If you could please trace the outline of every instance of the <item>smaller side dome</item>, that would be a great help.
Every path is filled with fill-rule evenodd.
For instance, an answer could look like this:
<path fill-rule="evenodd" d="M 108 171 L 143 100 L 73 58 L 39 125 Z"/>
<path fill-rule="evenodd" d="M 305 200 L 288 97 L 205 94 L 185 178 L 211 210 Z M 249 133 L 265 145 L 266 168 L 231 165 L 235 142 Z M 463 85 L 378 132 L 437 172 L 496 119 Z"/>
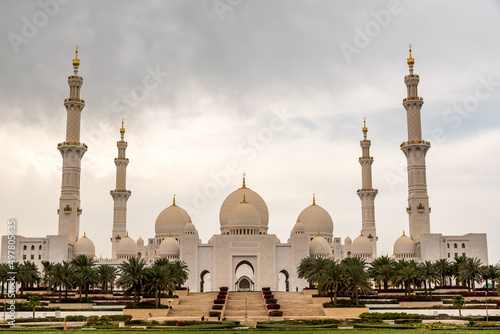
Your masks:
<path fill-rule="evenodd" d="M 370 241 L 367 237 L 361 235 L 355 239 L 352 243 L 352 253 L 355 254 L 370 255 L 373 253 L 373 249 L 372 245 Z"/>
<path fill-rule="evenodd" d="M 257 210 L 250 204 L 244 200 L 243 202 L 242 202 L 232 210 L 229 216 L 228 223 L 229 227 L 252 227 L 256 228 L 260 227 L 261 223 L 261 218 Z"/>
<path fill-rule="evenodd" d="M 118 257 L 134 257 L 138 255 L 138 250 L 136 242 L 131 238 L 129 237 L 127 232 L 127 235 L 123 238 L 121 240 L 117 245 L 116 253 Z"/>
<path fill-rule="evenodd" d="M 141 236 L 137 241 L 137 246 L 139 247 L 143 247 L 144 245 L 144 241 Z"/>
<path fill-rule="evenodd" d="M 350 237 L 348 236 L 347 236 L 344 241 L 345 246 L 346 245 L 348 245 L 352 244 L 352 241 Z"/>
<path fill-rule="evenodd" d="M 330 246 L 327 240 L 323 237 L 319 235 L 318 235 L 310 241 L 309 246 L 310 255 L 314 257 L 327 257 L 330 255 L 331 251 Z"/>
<path fill-rule="evenodd" d="M 403 231 L 403 235 L 397 239 L 394 245 L 394 255 L 397 257 L 413 257 L 415 254 L 415 244 L 413 240 L 407 236 L 406 236 Z"/>
<path fill-rule="evenodd" d="M 192 222 L 188 222 L 184 227 L 184 233 L 187 234 L 197 234 L 197 231 L 193 223 Z"/>
<path fill-rule="evenodd" d="M 302 223 L 299 218 L 294 226 L 293 231 L 294 234 L 304 234 L 305 230 L 305 227 L 303 223 Z"/>
<path fill-rule="evenodd" d="M 161 257 L 165 257 L 169 258 L 178 257 L 180 252 L 180 246 L 178 242 L 175 238 L 170 236 L 166 238 L 162 241 L 158 250 L 158 255 Z"/>
<path fill-rule="evenodd" d="M 208 240 L 208 244 L 213 244 L 214 239 L 213 236 Z"/>
<path fill-rule="evenodd" d="M 93 242 L 88 237 L 87 238 L 85 232 L 83 237 L 77 240 L 73 247 L 73 252 L 74 256 L 84 255 L 88 257 L 93 258 L 95 257 L 95 247 Z"/>

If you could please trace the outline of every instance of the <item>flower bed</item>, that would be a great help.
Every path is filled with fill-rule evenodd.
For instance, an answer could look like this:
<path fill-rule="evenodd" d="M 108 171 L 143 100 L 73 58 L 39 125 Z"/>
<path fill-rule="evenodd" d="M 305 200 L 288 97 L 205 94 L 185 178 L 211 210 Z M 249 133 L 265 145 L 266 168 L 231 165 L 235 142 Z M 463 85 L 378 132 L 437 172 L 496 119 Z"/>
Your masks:
<path fill-rule="evenodd" d="M 217 299 L 224 299 L 225 300 L 227 295 L 224 295 L 218 294 L 216 298 Z"/>
<path fill-rule="evenodd" d="M 219 311 L 210 311 L 209 313 L 209 317 L 219 317 L 221 314 L 221 312 Z"/>
<path fill-rule="evenodd" d="M 283 316 L 283 312 L 282 311 L 274 310 L 273 311 L 269 311 L 268 315 L 272 317 L 275 316 L 279 316 L 279 317 Z"/>
<path fill-rule="evenodd" d="M 223 309 L 223 305 L 221 304 L 214 304 L 212 307 L 213 310 L 221 310 Z"/>
<path fill-rule="evenodd" d="M 275 303 L 273 304 L 267 304 L 266 306 L 268 310 L 278 310 L 280 309 L 280 305 Z"/>
<path fill-rule="evenodd" d="M 263 287 L 262 289 L 263 293 L 267 292 L 271 292 L 271 291 L 270 287 Z"/>
<path fill-rule="evenodd" d="M 401 296 L 397 297 L 397 301 L 400 302 L 411 302 L 432 301 L 441 301 L 441 298 L 437 296 L 427 296 L 415 295 L 412 295 L 408 296 Z"/>
<path fill-rule="evenodd" d="M 215 299 L 214 302 L 214 304 L 225 304 L 226 300 L 224 299 Z"/>
<path fill-rule="evenodd" d="M 224 287 L 221 287 L 220 286 L 219 291 L 223 291 L 227 292 L 228 291 L 228 287 L 226 286 L 222 286 Z"/>

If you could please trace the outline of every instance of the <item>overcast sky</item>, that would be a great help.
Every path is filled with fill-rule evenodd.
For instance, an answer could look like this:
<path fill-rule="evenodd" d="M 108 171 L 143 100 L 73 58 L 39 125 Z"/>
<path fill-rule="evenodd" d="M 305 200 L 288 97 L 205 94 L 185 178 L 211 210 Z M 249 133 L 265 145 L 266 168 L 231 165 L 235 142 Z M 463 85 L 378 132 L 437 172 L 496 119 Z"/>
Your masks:
<path fill-rule="evenodd" d="M 422 133 L 432 146 L 427 156 L 428 188 L 431 207 L 431 232 L 444 234 L 487 233 L 490 264 L 500 260 L 498 200 L 500 154 L 500 79 L 498 31 L 500 3 L 496 1 L 260 1 L 256 0 L 162 1 L 89 1 L 45 0 L 39 1 L 1 1 L 0 6 L 0 217 L 5 223 L 0 230 L 5 235 L 8 218 L 18 219 L 18 233 L 25 236 L 57 235 L 62 160 L 56 144 L 65 140 L 66 112 L 62 101 L 70 95 L 66 79 L 72 72 L 75 45 L 79 45 L 80 74 L 85 80 L 80 94 L 86 103 L 81 122 L 82 141 L 90 147 L 82 159 L 80 237 L 85 232 L 95 243 L 97 256 L 110 257 L 113 204 L 109 191 L 115 188 L 115 159 L 121 119 L 125 118 L 128 164 L 127 188 L 133 192 L 128 202 L 127 230 L 133 239 L 155 237 L 154 224 L 159 213 L 172 203 L 172 195 L 177 194 L 177 204 L 188 211 L 204 243 L 219 231 L 219 209 L 225 197 L 241 185 L 241 173 L 247 173 L 247 186 L 261 195 L 269 207 L 269 231 L 285 242 L 300 212 L 311 203 L 314 192 L 318 203 L 334 218 L 334 237 L 358 237 L 361 227 L 360 201 L 355 191 L 361 187 L 361 169 L 358 162 L 363 117 L 367 117 L 373 164 L 373 186 L 379 190 L 375 203 L 379 255 L 392 254 L 394 241 L 408 228 L 406 160 L 398 145 L 407 139 L 406 113 L 401 101 L 407 95 L 403 79 L 407 72 L 408 43 L 412 43 L 416 74 L 420 75 L 419 94 L 425 101 L 422 111 Z"/>

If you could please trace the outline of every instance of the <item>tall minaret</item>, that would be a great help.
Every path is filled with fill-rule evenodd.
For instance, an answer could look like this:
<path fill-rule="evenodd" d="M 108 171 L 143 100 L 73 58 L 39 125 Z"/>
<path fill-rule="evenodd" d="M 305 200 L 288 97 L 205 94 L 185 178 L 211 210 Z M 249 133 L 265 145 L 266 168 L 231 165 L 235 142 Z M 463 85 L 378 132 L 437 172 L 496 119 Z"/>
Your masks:
<path fill-rule="evenodd" d="M 70 242 L 74 242 L 78 239 L 79 233 L 79 217 L 82 212 L 80 205 L 80 186 L 81 160 L 84 154 L 87 150 L 87 146 L 80 142 L 80 127 L 81 113 L 85 105 L 84 100 L 80 98 L 80 89 L 83 83 L 83 78 L 78 75 L 79 60 L 78 57 L 78 45 L 73 62 L 73 75 L 68 77 L 68 82 L 70 89 L 70 97 L 64 100 L 64 104 L 67 111 L 66 141 L 57 145 L 63 159 L 62 174 L 62 185 L 59 209 L 58 210 L 59 219 L 58 234 L 67 236 Z"/>
<path fill-rule="evenodd" d="M 379 190 L 372 188 L 372 175 L 371 166 L 373 162 L 373 157 L 370 156 L 369 150 L 371 145 L 371 141 L 367 139 L 367 135 L 366 118 L 364 120 L 363 134 L 364 139 L 359 142 L 362 149 L 362 155 L 359 159 L 362 171 L 362 189 L 357 190 L 357 193 L 361 200 L 362 216 L 362 235 L 366 236 L 372 242 L 373 250 L 372 258 L 377 258 L 377 239 L 375 221 L 375 215 L 374 200 Z"/>
<path fill-rule="evenodd" d="M 407 211 L 409 215 L 409 225 L 410 237 L 416 242 L 422 234 L 430 233 L 430 215 L 429 198 L 427 193 L 425 156 L 430 147 L 430 143 L 422 140 L 421 129 L 421 120 L 420 111 L 423 104 L 423 99 L 418 96 L 417 88 L 419 81 L 419 76 L 413 73 L 414 60 L 411 54 L 411 43 L 409 49 L 410 54 L 407 62 L 409 66 L 409 75 L 405 76 L 404 80 L 407 87 L 407 98 L 403 99 L 403 105 L 407 112 L 408 141 L 401 144 L 400 146 L 407 159 L 408 183 L 408 204 Z"/>
<path fill-rule="evenodd" d="M 112 242 L 112 259 L 116 259 L 116 246 L 121 239 L 127 235 L 126 230 L 126 222 L 127 200 L 131 195 L 131 191 L 126 190 L 126 170 L 129 160 L 126 156 L 127 143 L 124 139 L 125 132 L 124 125 L 124 120 L 122 120 L 122 126 L 120 130 L 121 140 L 117 142 L 118 152 L 118 156 L 115 160 L 116 170 L 116 186 L 115 190 L 111 190 L 110 193 L 114 201 L 114 207 L 113 226 L 111 242 Z"/>

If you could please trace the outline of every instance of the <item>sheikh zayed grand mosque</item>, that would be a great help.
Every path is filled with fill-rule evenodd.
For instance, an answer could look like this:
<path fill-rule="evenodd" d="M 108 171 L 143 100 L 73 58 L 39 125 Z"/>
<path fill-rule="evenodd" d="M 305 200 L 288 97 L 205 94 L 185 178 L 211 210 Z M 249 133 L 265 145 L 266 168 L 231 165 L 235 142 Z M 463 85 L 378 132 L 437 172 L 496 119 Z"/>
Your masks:
<path fill-rule="evenodd" d="M 83 255 L 95 258 L 98 264 L 118 265 L 131 257 L 139 257 L 151 264 L 158 258 L 184 261 L 189 269 L 189 277 L 185 285 L 190 287 L 190 291 L 210 291 L 224 285 L 235 291 L 248 291 L 259 290 L 265 286 L 275 291 L 293 291 L 307 287 L 307 281 L 297 278 L 296 270 L 302 259 L 311 256 L 339 260 L 350 257 L 364 258 L 368 263 L 377 257 L 377 233 L 375 219 L 375 198 L 379 190 L 373 188 L 371 166 L 374 160 L 370 155 L 371 142 L 368 138 L 368 130 L 365 123 L 360 136 L 361 155 L 359 159 L 362 172 L 362 187 L 357 193 L 361 201 L 361 234 L 353 240 L 333 235 L 333 222 L 329 213 L 312 199 L 312 203 L 301 211 L 295 223 L 290 225 L 290 237 L 285 243 L 272 234 L 268 234 L 269 220 L 268 208 L 264 199 L 247 185 L 244 174 L 241 187 L 228 195 L 221 205 L 219 214 L 220 230 L 205 243 L 200 239 L 195 224 L 187 212 L 175 203 L 159 212 L 154 227 L 154 237 L 135 240 L 127 233 L 127 202 L 132 192 L 126 188 L 126 169 L 129 161 L 126 156 L 127 145 L 123 121 L 117 146 L 119 152 L 114 160 L 116 167 L 116 186 L 110 193 L 114 202 L 113 221 L 109 223 L 112 255 L 110 259 L 96 258 L 94 245 L 90 238 L 80 232 L 80 217 L 82 213 L 80 195 L 81 161 L 88 147 L 80 141 L 80 122 L 85 102 L 80 96 L 83 79 L 78 73 L 80 64 L 77 48 L 73 63 L 73 73 L 68 77 L 69 97 L 64 100 L 67 120 L 65 140 L 57 145 L 62 157 L 62 182 L 58 213 L 58 234 L 38 237 L 16 236 L 16 261 L 32 261 L 40 267 L 42 261 L 58 262 Z M 414 61 L 410 52 L 407 62 L 410 71 L 404 78 L 408 95 L 402 99 L 406 110 L 408 139 L 399 146 L 407 160 L 408 184 L 408 203 L 406 209 L 409 219 L 409 233 L 398 238 L 394 244 L 393 258 L 421 261 L 464 256 L 479 258 L 483 264 L 488 264 L 487 239 L 486 233 L 472 233 L 456 236 L 431 233 L 429 197 L 427 190 L 425 157 L 431 145 L 422 138 L 421 117 L 423 98 L 418 95 L 419 76 L 414 73 Z M 8 261 L 7 236 L 2 236 L 1 262 Z"/>

